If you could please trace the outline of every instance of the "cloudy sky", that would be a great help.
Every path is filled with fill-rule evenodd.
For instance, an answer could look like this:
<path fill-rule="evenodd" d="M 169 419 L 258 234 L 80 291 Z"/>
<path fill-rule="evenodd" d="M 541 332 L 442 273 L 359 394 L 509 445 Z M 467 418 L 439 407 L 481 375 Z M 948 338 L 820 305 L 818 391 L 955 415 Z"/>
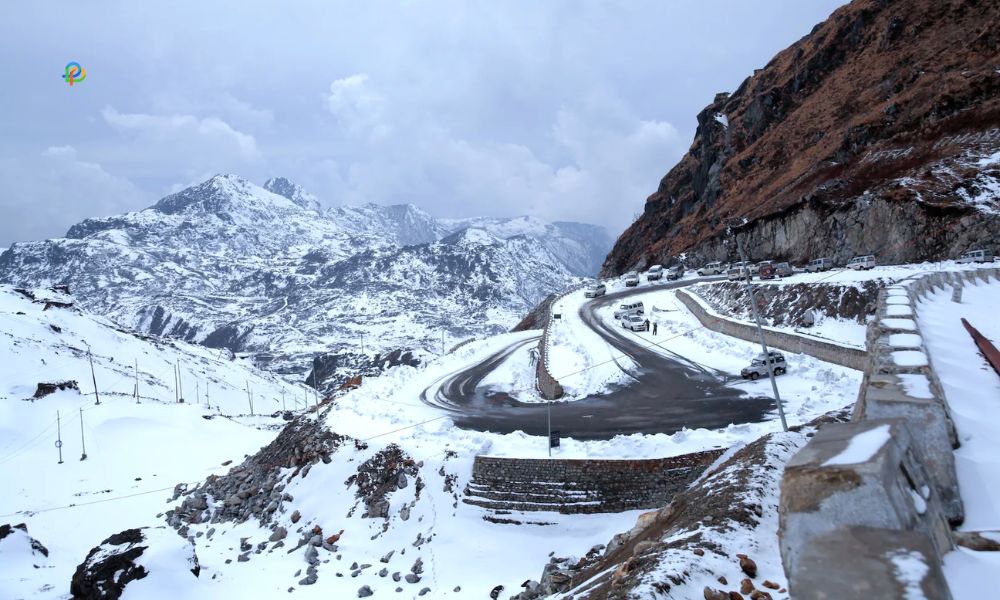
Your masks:
<path fill-rule="evenodd" d="M 519 215 L 599 223 L 616 235 L 640 211 L 645 198 L 692 142 L 696 114 L 720 91 L 732 91 L 747 76 L 842 4 L 836 0 L 697 0 L 393 1 L 167 2 L 4 2 L 0 10 L 0 55 L 4 92 L 0 97 L 0 248 L 16 241 L 60 236 L 79 219 L 144 208 L 160 197 L 220 172 L 239 174 L 257 183 L 282 174 L 302 184 L 328 205 L 411 202 L 438 216 Z M 87 79 L 69 88 L 60 77 L 70 60 L 83 64 Z"/>

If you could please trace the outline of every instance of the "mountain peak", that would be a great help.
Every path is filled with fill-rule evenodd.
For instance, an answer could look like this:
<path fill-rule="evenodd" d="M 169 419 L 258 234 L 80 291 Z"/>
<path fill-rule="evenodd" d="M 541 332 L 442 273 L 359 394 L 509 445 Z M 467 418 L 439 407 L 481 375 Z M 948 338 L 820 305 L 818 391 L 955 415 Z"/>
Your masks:
<path fill-rule="evenodd" d="M 321 212 L 322 209 L 319 200 L 312 194 L 307 191 L 301 186 L 284 177 L 274 177 L 266 181 L 263 187 L 266 190 L 284 197 L 290 200 L 301 207 L 310 210 Z"/>

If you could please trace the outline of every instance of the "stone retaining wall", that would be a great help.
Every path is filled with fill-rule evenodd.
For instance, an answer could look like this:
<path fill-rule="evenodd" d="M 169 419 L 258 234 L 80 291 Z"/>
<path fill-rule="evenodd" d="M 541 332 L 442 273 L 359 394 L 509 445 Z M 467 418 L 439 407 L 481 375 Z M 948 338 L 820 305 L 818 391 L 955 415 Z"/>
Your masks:
<path fill-rule="evenodd" d="M 517 511 L 550 511 L 564 513 L 591 513 L 616 512 L 665 506 L 677 492 L 685 489 L 703 473 L 725 450 L 720 449 L 667 458 L 630 460 L 552 459 L 525 459 L 479 456 L 475 457 L 472 480 L 465 490 L 463 502 L 502 512 Z"/>
<path fill-rule="evenodd" d="M 554 297 L 550 303 L 549 317 L 544 326 L 542 336 L 539 342 L 539 358 L 536 368 L 536 386 L 542 398 L 548 400 L 554 400 L 562 397 L 564 393 L 562 386 L 556 378 L 551 375 L 548 363 L 548 334 L 552 319 L 552 309 L 560 299 L 583 288 L 587 284 L 578 284 Z"/>
<path fill-rule="evenodd" d="M 867 352 L 862 349 L 850 347 L 765 328 L 765 338 L 769 347 L 795 353 L 806 354 L 828 362 L 863 371 L 867 363 Z M 725 318 L 711 313 L 694 298 L 682 290 L 677 290 L 676 296 L 695 316 L 703 326 L 713 331 L 755 343 L 759 342 L 759 336 L 755 326 Z"/>
<path fill-rule="evenodd" d="M 964 512 L 952 452 L 959 442 L 945 395 L 925 346 L 915 314 L 919 299 L 939 288 L 949 289 L 977 280 L 1000 279 L 1000 269 L 985 268 L 959 272 L 941 272 L 907 278 L 880 292 L 875 319 L 869 325 L 867 339 L 869 357 L 851 424 L 828 424 L 787 464 L 782 483 L 779 532 L 782 557 L 792 598 L 849 597 L 907 598 L 905 582 L 900 582 L 894 556 L 920 557 L 929 567 L 918 584 L 926 597 L 950 598 L 939 564 L 953 545 L 951 528 L 963 522 Z M 839 460 L 852 444 L 866 446 L 872 454 L 866 459 Z M 837 564 L 837 578 L 829 578 L 829 564 Z"/>

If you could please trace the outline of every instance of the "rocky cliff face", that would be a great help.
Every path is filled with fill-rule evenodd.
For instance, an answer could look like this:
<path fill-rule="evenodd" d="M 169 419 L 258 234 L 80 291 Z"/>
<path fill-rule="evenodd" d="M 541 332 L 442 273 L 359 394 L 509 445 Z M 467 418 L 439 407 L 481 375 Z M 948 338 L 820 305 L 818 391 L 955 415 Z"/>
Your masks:
<path fill-rule="evenodd" d="M 736 258 L 732 234 L 742 236 L 752 259 L 777 258 L 800 262 L 816 256 L 830 256 L 841 262 L 856 254 L 874 254 L 887 263 L 949 257 L 973 247 L 994 247 L 1000 239 L 1000 2 L 972 0 L 856 0 L 834 14 L 743 82 L 733 94 L 721 93 L 698 116 L 696 135 L 688 154 L 661 180 L 658 190 L 647 199 L 643 215 L 624 232 L 602 267 L 605 274 L 616 274 L 685 253 L 690 262 Z"/>

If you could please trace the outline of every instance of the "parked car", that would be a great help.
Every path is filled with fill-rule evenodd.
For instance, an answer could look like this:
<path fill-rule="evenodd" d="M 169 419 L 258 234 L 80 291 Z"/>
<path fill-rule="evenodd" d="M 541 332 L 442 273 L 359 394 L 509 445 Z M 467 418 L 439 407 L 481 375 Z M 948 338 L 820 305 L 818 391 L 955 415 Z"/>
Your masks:
<path fill-rule="evenodd" d="M 773 261 L 765 260 L 766 261 L 761 261 L 755 264 L 751 265 L 751 272 L 755 275 L 759 273 L 761 267 L 773 264 Z"/>
<path fill-rule="evenodd" d="M 734 281 L 748 278 L 753 279 L 753 274 L 746 265 L 746 263 L 734 263 L 734 266 L 727 271 L 727 277 L 729 281 Z"/>
<path fill-rule="evenodd" d="M 662 265 L 652 265 L 648 270 L 646 274 L 647 280 L 648 281 L 660 280 L 663 274 L 663 269 Z"/>
<path fill-rule="evenodd" d="M 624 317 L 621 321 L 622 327 L 634 331 L 644 331 L 649 329 L 643 316 L 632 314 Z"/>
<path fill-rule="evenodd" d="M 743 379 L 757 380 L 760 376 L 769 374 L 768 362 L 770 362 L 775 376 L 781 375 L 787 372 L 787 365 L 784 357 L 780 352 L 774 351 L 769 351 L 770 360 L 765 362 L 765 356 L 762 352 L 755 358 L 751 362 L 750 366 L 746 367 L 741 370 L 741 375 Z"/>
<path fill-rule="evenodd" d="M 671 281 L 678 280 L 684 275 L 685 269 L 680 265 L 676 265 L 667 270 L 667 279 Z"/>
<path fill-rule="evenodd" d="M 714 275 L 720 274 L 724 272 L 724 265 L 720 262 L 710 262 L 696 271 L 699 276 L 703 276 Z"/>
<path fill-rule="evenodd" d="M 963 254 L 956 262 L 962 264 L 973 263 L 985 263 L 994 261 L 994 256 L 992 252 L 988 250 L 972 250 Z"/>
<path fill-rule="evenodd" d="M 777 263 L 774 263 L 775 273 L 777 276 L 782 278 L 790 276 L 794 273 L 793 269 L 789 263 L 785 262 L 781 262 Z"/>
<path fill-rule="evenodd" d="M 776 278 L 776 269 L 773 263 L 766 261 L 767 262 L 760 263 L 758 267 L 758 273 L 759 277 L 763 280 L 767 279 L 768 280 Z"/>
<path fill-rule="evenodd" d="M 642 301 L 635 301 L 633 302 L 627 302 L 621 304 L 614 314 L 614 319 L 621 319 L 626 316 L 631 315 L 640 315 L 644 314 L 644 306 Z"/>
<path fill-rule="evenodd" d="M 832 259 L 828 258 L 818 258 L 809 262 L 805 267 L 805 271 L 810 273 L 815 272 L 827 271 L 834 267 Z"/>
<path fill-rule="evenodd" d="M 585 288 L 584 295 L 587 298 L 594 298 L 605 295 L 606 291 L 606 286 L 602 283 L 595 283 Z"/>
<path fill-rule="evenodd" d="M 874 255 L 867 255 L 863 256 L 857 256 L 853 258 L 847 263 L 846 267 L 856 270 L 868 270 L 876 266 L 876 261 Z"/>
<path fill-rule="evenodd" d="M 634 272 L 630 272 L 625 275 L 625 287 L 633 287 L 638 286 L 639 282 L 640 282 L 638 273 Z"/>

